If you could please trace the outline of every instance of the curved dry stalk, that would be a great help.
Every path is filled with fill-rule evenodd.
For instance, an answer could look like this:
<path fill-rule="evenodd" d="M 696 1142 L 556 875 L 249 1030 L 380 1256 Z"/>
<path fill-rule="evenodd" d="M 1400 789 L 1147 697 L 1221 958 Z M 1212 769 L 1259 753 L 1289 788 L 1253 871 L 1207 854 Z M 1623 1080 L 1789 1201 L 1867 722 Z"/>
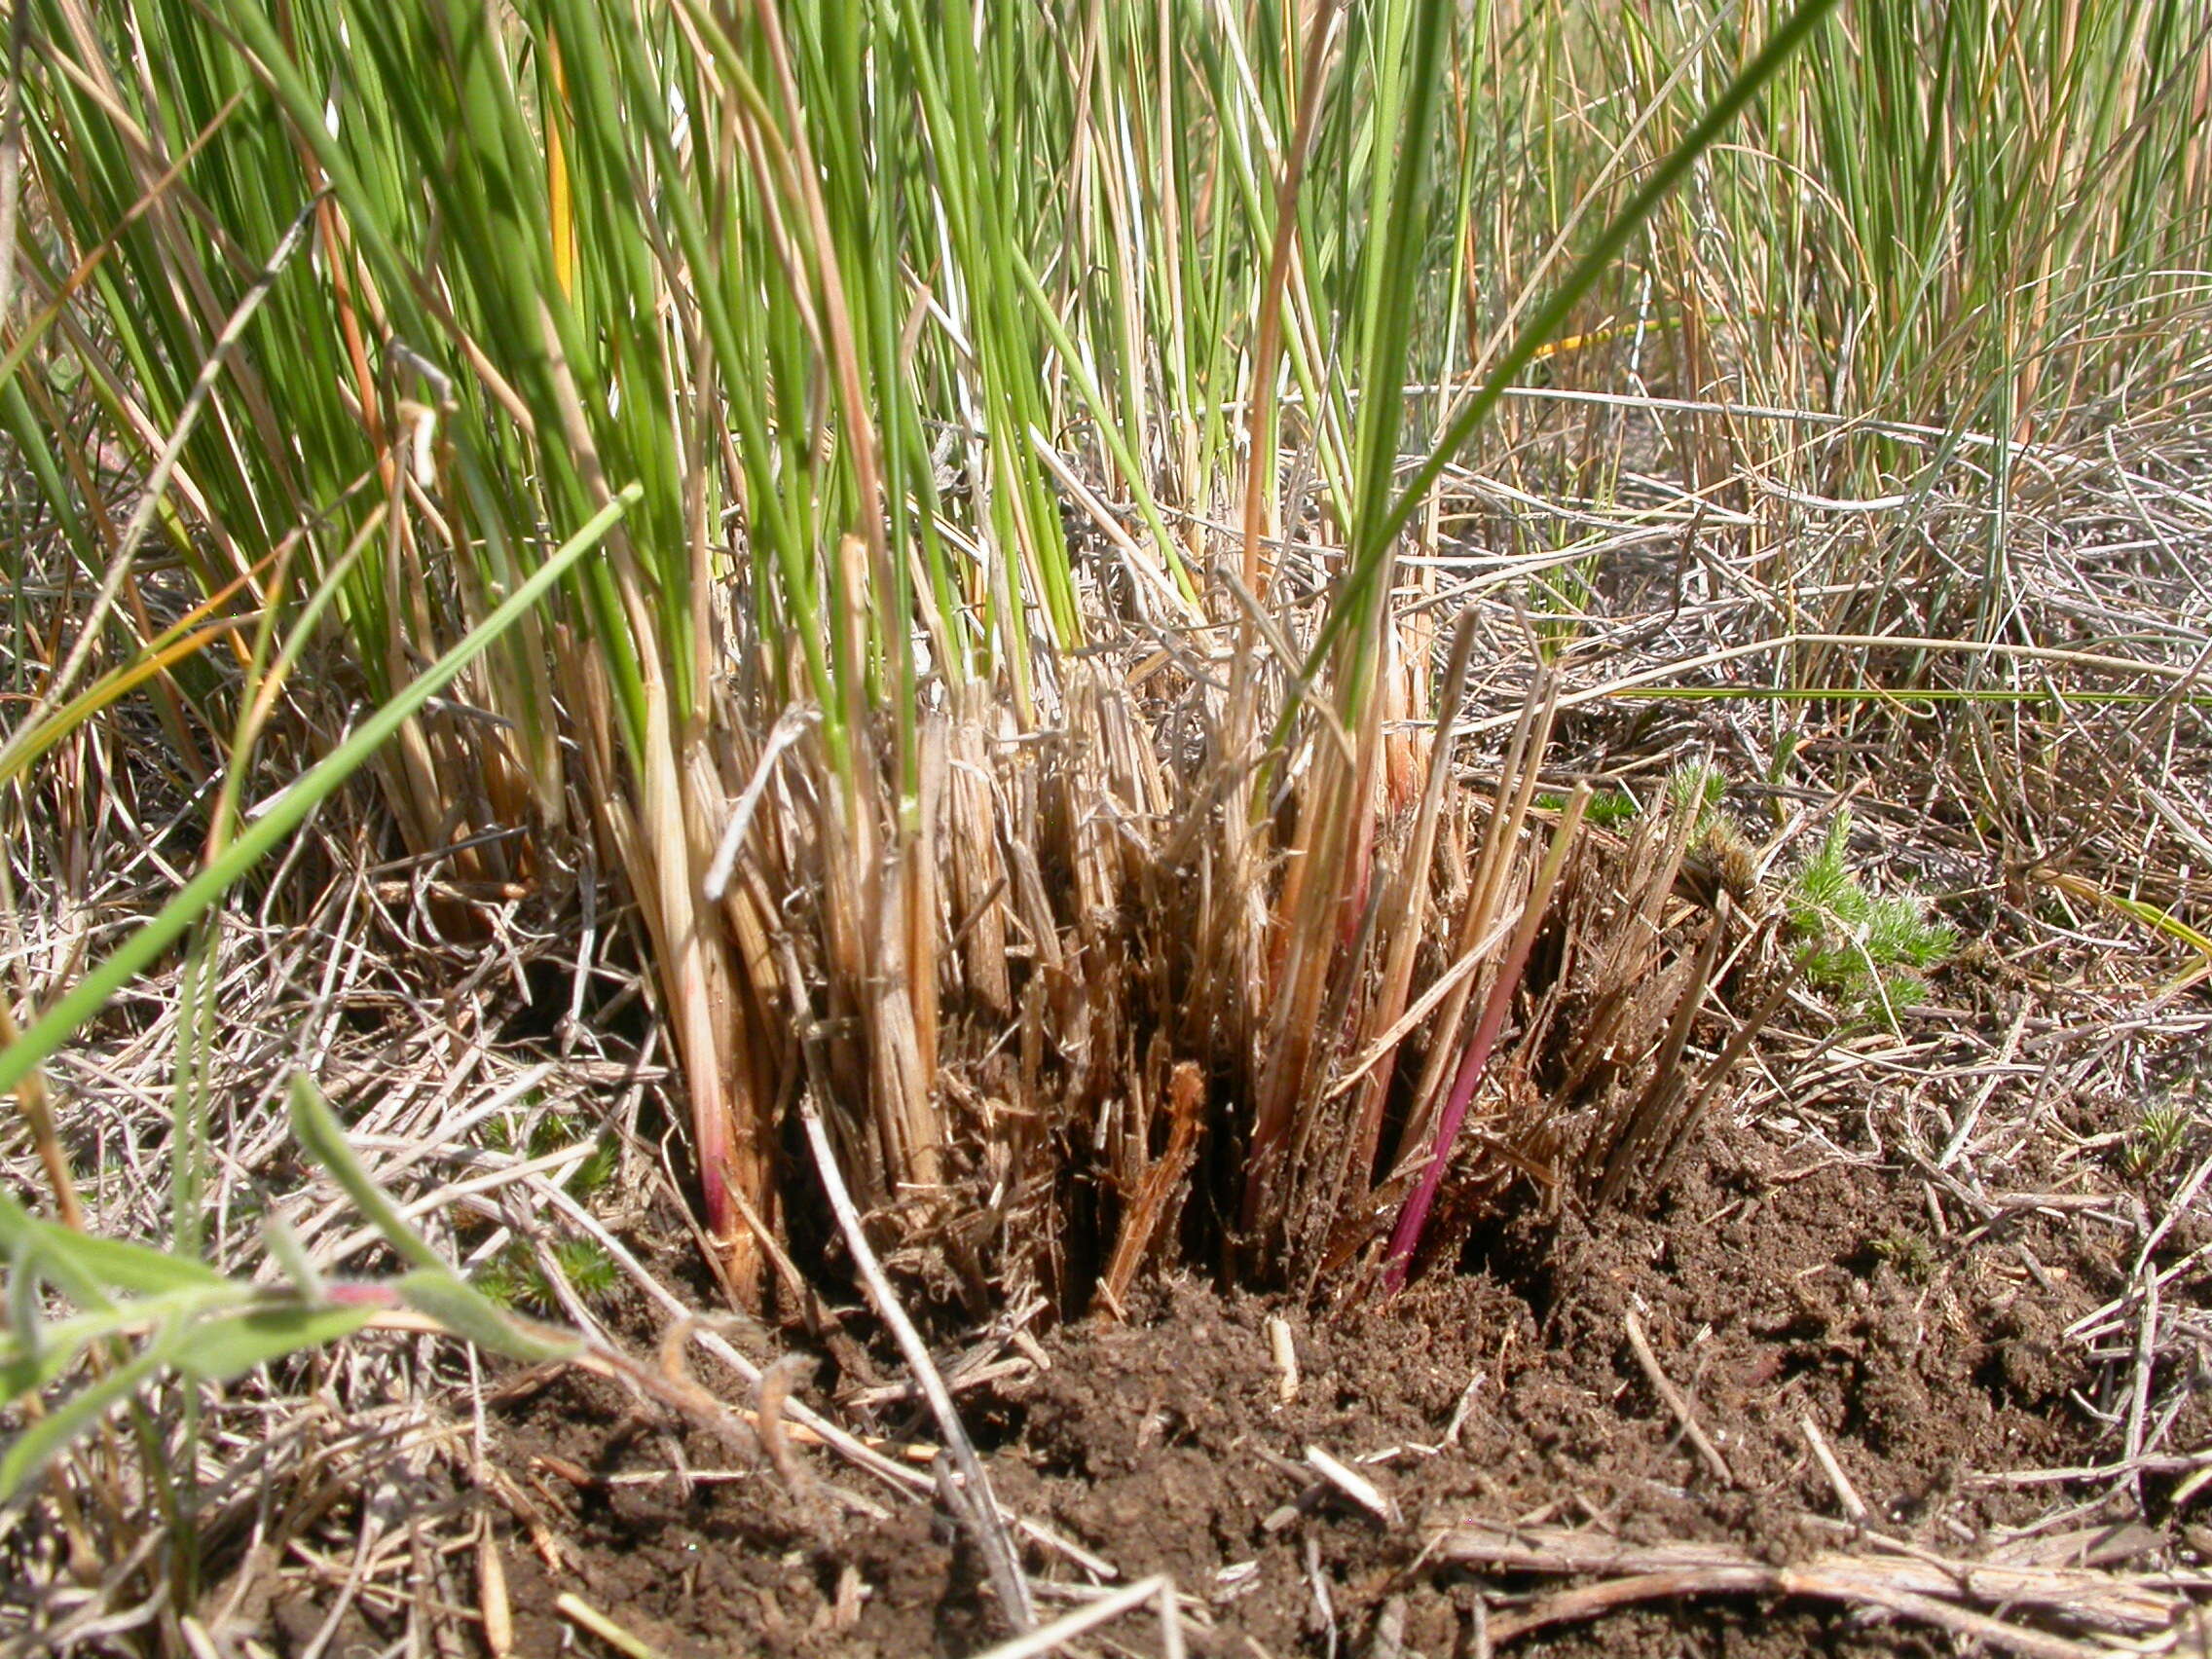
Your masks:
<path fill-rule="evenodd" d="M 1533 941 L 1549 911 L 1550 900 L 1591 794 L 1588 783 L 1579 783 L 1567 800 L 1543 862 L 1536 872 L 1520 925 L 1500 964 L 1482 1020 L 1463 1053 L 1454 1087 L 1438 1124 L 1428 1163 L 1405 1205 L 1391 1238 L 1383 1285 L 1392 1292 L 1403 1285 L 1466 1113 L 1520 983 Z"/>

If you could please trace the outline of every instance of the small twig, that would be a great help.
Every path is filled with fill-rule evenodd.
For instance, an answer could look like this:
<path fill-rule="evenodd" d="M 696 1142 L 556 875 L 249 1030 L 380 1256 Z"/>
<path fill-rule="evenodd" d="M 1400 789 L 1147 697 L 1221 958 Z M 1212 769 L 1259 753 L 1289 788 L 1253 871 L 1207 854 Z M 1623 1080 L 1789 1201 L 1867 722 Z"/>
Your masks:
<path fill-rule="evenodd" d="M 723 830 L 701 885 L 707 901 L 719 903 L 727 889 L 742 842 L 781 753 L 798 741 L 820 717 L 817 711 L 796 708 L 787 711 L 772 727 L 749 782 L 739 797 Z"/>
<path fill-rule="evenodd" d="M 1326 1633 L 1326 1659 L 1336 1659 L 1341 1640 L 1336 1609 L 1327 1577 L 1322 1568 L 1319 1541 L 1310 1530 L 1302 1538 L 1302 1554 L 1316 1621 Z"/>
<path fill-rule="evenodd" d="M 1449 1446 L 1457 1444 L 1485 1380 L 1484 1372 L 1476 1370 L 1458 1397 L 1442 1436 L 1441 1444 Z"/>
<path fill-rule="evenodd" d="M 629 1487 L 645 1487 L 680 1482 L 688 1487 L 739 1484 L 762 1480 L 762 1471 L 756 1467 L 740 1467 L 694 1469 L 656 1468 L 600 1474 L 551 1454 L 538 1453 L 533 1456 L 533 1462 L 581 1490 L 617 1490 Z"/>
<path fill-rule="evenodd" d="M 1293 1499 L 1278 1506 L 1262 1520 L 1262 1530 L 1271 1536 L 1281 1531 L 1311 1512 L 1323 1502 L 1334 1489 L 1326 1480 L 1315 1480 L 1304 1487 Z"/>
<path fill-rule="evenodd" d="M 663 1659 L 661 1652 L 571 1593 L 564 1592 L 556 1598 L 555 1608 L 565 1617 L 588 1631 L 632 1659 Z"/>
<path fill-rule="evenodd" d="M 919 1333 L 903 1311 L 866 1236 L 861 1218 L 842 1178 L 822 1120 L 810 1097 L 801 1094 L 799 1114 L 829 1201 L 879 1317 L 893 1334 L 931 1409 L 966 1489 L 973 1529 L 1005 1614 L 1019 1635 L 1035 1627 L 1035 1611 L 1017 1554 L 1002 1519 L 986 1476 L 949 1393 Z"/>
<path fill-rule="evenodd" d="M 1382 1283 L 1392 1295 L 1404 1284 L 1460 1128 L 1507 1014 L 1592 793 L 1588 784 L 1577 784 L 1562 811 L 1476 1031 L 1463 1051 L 1446 1106 L 1437 1123 L 1429 1161 L 1400 1212 L 1390 1241 Z"/>
<path fill-rule="evenodd" d="M 20 1 L 11 9 L 7 71 L 0 94 L 5 100 L 5 110 L 0 115 L 0 319 L 12 315 L 23 151 L 22 136 L 22 107 L 29 89 L 21 73 L 31 27 L 30 7 Z"/>
<path fill-rule="evenodd" d="M 1666 1376 L 1650 1346 L 1635 1310 L 1631 1308 L 1624 1320 L 1628 1342 L 1648 1382 L 1678 1423 L 1683 1436 L 1713 1475 L 1725 1487 L 1736 1483 L 1728 1464 L 1698 1423 L 1690 1401 Z"/>
<path fill-rule="evenodd" d="M 2138 1252 L 2136 1270 L 2139 1276 L 2152 1263 L 2155 1250 L 2180 1218 L 2189 1213 L 2197 1195 L 2212 1176 L 2212 1155 L 2198 1163 L 2177 1192 L 2165 1214 L 2146 1237 Z"/>
<path fill-rule="evenodd" d="M 758 1386 L 763 1371 L 713 1328 L 700 1326 L 692 1309 L 644 1268 L 632 1252 L 584 1206 L 563 1189 L 541 1185 L 537 1190 L 542 1198 L 596 1239 L 658 1307 L 685 1325 L 693 1340 L 751 1385 Z M 786 1415 L 798 1426 L 788 1431 L 798 1441 L 816 1440 L 840 1454 L 852 1463 L 878 1476 L 897 1491 L 912 1495 L 927 1490 L 928 1480 L 918 1469 L 903 1466 L 879 1444 L 866 1443 L 793 1398 L 785 1400 Z"/>
<path fill-rule="evenodd" d="M 2189 1455 L 2167 1456 L 2146 1456 L 2103 1465 L 2083 1465 L 1971 1473 L 1966 1476 L 1966 1485 L 1982 1488 L 2029 1488 L 2047 1485 L 2087 1484 L 2120 1480 L 2135 1473 L 2171 1474 L 2212 1469 L 2212 1451 Z"/>
<path fill-rule="evenodd" d="M 795 1384 L 814 1370 L 816 1362 L 811 1355 L 788 1354 L 765 1368 L 756 1386 L 756 1430 L 760 1443 L 788 1490 L 797 1498 L 811 1497 L 814 1485 L 808 1472 L 793 1451 L 784 1420 L 784 1405 Z"/>
<path fill-rule="evenodd" d="M 1317 1446 L 1308 1446 L 1306 1453 L 1307 1464 L 1334 1489 L 1388 1527 L 1403 1526 L 1403 1518 L 1396 1504 L 1373 1482 Z"/>
<path fill-rule="evenodd" d="M 514 1636 L 511 1603 L 508 1594 L 504 1567 L 496 1537 L 489 1523 L 480 1521 L 477 1538 L 477 1588 L 485 1643 L 494 1659 L 506 1659 L 513 1649 Z"/>
<path fill-rule="evenodd" d="M 1701 1592 L 1752 1591 L 1768 1587 L 1772 1569 L 1747 1566 L 1659 1572 L 1610 1579 L 1559 1592 L 1524 1608 L 1498 1612 L 1490 1618 L 1488 1636 L 1493 1644 L 1509 1642 L 1522 1636 L 1550 1625 L 1583 1621 L 1627 1604 L 1660 1599 L 1674 1599 Z"/>
<path fill-rule="evenodd" d="M 2145 1449 L 2145 1430 L 2154 1377 L 2160 1300 L 2155 1268 L 2147 1260 L 2139 1271 L 2143 1286 L 2143 1303 L 2139 1324 L 2127 1412 L 2124 1450 L 2130 1468 L 2128 1483 L 2139 1504 L 2143 1497 L 2140 1461 Z"/>
<path fill-rule="evenodd" d="M 907 1463 L 934 1460 L 937 1449 L 862 1440 L 792 1396 L 783 1401 L 786 1433 L 797 1444 L 821 1443 L 909 1497 L 928 1493 L 931 1477 Z M 697 1325 L 695 1315 L 581 1204 L 561 1188 L 540 1188 L 546 1199 L 604 1245 L 650 1300 L 680 1321 L 687 1321 L 692 1340 L 756 1388 L 763 1370 L 713 1328 Z M 1009 1515 L 1014 1530 L 1041 1547 L 1061 1556 L 1097 1579 L 1111 1580 L 1119 1576 L 1117 1567 L 1034 1519 Z M 822 1490 L 845 1507 L 881 1518 L 886 1512 L 841 1488 L 822 1483 Z"/>
<path fill-rule="evenodd" d="M 1197 1064 L 1184 1060 L 1175 1066 L 1168 1083 L 1169 1140 L 1164 1153 L 1143 1174 L 1133 1200 L 1129 1203 L 1098 1292 L 1117 1319 L 1124 1318 L 1124 1299 L 1144 1258 L 1187 1180 L 1197 1153 L 1203 1103 L 1203 1077 Z"/>
<path fill-rule="evenodd" d="M 1296 1400 L 1300 1386 L 1300 1375 L 1293 1336 L 1288 1322 L 1279 1315 L 1270 1315 L 1266 1322 L 1272 1357 L 1278 1375 L 1277 1389 L 1278 1399 L 1286 1405 Z"/>
<path fill-rule="evenodd" d="M 54 1194 L 58 1220 L 73 1231 L 85 1231 L 85 1219 L 66 1154 L 57 1134 L 41 1067 L 32 1067 L 15 1088 L 18 1108 Z M 0 994 L 0 1048 L 14 1043 L 19 1034 L 5 996 Z"/>
<path fill-rule="evenodd" d="M 1552 1624 L 1584 1620 L 1634 1603 L 1717 1593 L 1779 1594 L 1829 1599 L 1904 1614 L 2028 1659 L 2101 1659 L 2107 1648 L 2020 1627 L 1924 1594 L 1745 1563 L 1619 1578 L 1564 1591 L 1521 1611 L 1496 1616 L 1490 1625 L 1490 1641 L 1500 1643 Z"/>
<path fill-rule="evenodd" d="M 2188 1605 L 2182 1591 L 2196 1587 L 2196 1578 L 2128 1576 L 2096 1570 L 1950 1560 L 1927 1552 L 1868 1554 L 1820 1551 L 1796 1563 L 1775 1564 L 1724 1543 L 1692 1541 L 1634 1542 L 1600 1530 L 1514 1525 L 1470 1516 L 1433 1523 L 1428 1544 L 1440 1560 L 1511 1573 L 1590 1574 L 1612 1581 L 1672 1581 L 1674 1588 L 1652 1594 L 1734 1592 L 1811 1597 L 1881 1606 L 1932 1618 L 1925 1604 L 1941 1600 L 1949 1616 L 1965 1613 L 1956 1604 L 1970 1602 L 2016 1616 L 2030 1612 L 2061 1618 L 2069 1625 L 2130 1638 L 2165 1632 Z M 1493 1615 L 1493 1640 L 1536 1627 L 1526 1615 Z M 2054 1640 L 2006 1628 L 2021 1640 L 2005 1641 L 2017 1652 Z M 2046 1646 L 2040 1651 L 2077 1653 L 2083 1648 Z M 1946 1616 L 1948 1628 L 1966 1628 Z"/>
<path fill-rule="evenodd" d="M 1402 1594 L 1395 1594 L 1386 1599 L 1376 1620 L 1373 1639 L 1369 1650 L 1369 1659 L 1405 1659 L 1404 1629 L 1407 1612 L 1407 1598 Z"/>
<path fill-rule="evenodd" d="M 1936 1161 L 1937 1169 L 1947 1169 L 1960 1156 L 1988 1104 L 2006 1079 L 2007 1071 L 2016 1052 L 2033 1005 L 2028 999 L 2023 999 L 1987 1078 L 1966 1109 L 1958 1116 L 1954 1129 Z"/>
<path fill-rule="evenodd" d="M 142 487 L 130 518 L 108 560 L 101 582 L 70 652 L 18 729 L 60 706 L 104 633 L 103 623 L 129 578 L 141 546 L 155 523 L 191 436 L 257 311 L 275 288 L 297 250 L 304 244 L 322 197 L 318 195 L 303 205 L 245 292 L 223 324 Z"/>
<path fill-rule="evenodd" d="M 1158 1605 L 1162 1626 L 1162 1651 L 1167 1659 L 1183 1659 L 1184 1651 L 1172 1579 L 1159 1574 L 1112 1592 L 1051 1622 L 986 1651 L 977 1659 L 1042 1659 L 1072 1640 L 1150 1602 Z"/>
<path fill-rule="evenodd" d="M 1799 1420 L 1808 1445 L 1826 1477 L 1847 1517 L 1856 1524 L 1864 1524 L 1869 1511 L 1839 1463 L 1814 1418 L 1807 1412 Z"/>

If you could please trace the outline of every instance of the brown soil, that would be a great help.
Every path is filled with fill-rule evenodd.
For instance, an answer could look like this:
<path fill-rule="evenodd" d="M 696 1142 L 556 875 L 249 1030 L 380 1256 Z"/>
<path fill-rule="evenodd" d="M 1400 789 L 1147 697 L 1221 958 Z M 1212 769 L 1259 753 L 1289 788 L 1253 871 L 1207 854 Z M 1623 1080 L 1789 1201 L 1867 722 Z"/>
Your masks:
<path fill-rule="evenodd" d="M 2020 1211 L 1970 1243 L 1954 1205 L 1938 1237 L 1919 1171 L 1747 1140 L 1682 1181 L 1661 1214 L 1584 1223 L 1531 1216 L 1471 1244 L 1460 1274 L 1433 1273 L 1392 1304 L 1317 1314 L 1180 1281 L 1142 1296 L 1127 1326 L 1087 1322 L 1045 1338 L 1050 1369 L 962 1398 L 1003 1503 L 1113 1563 L 1125 1579 L 1162 1570 L 1197 1604 L 1195 1652 L 1245 1656 L 1376 1652 L 1378 1616 L 1395 1599 L 1405 1653 L 1468 1654 L 1478 1594 L 1499 1606 L 1541 1584 L 1479 1577 L 1421 1557 L 1419 1521 L 1444 1513 L 1605 1527 L 1633 1539 L 1726 1539 L 1777 1561 L 1836 1540 L 1806 1518 L 1838 1515 L 1837 1493 L 1809 1454 L 1802 1419 L 1815 1419 L 1881 1530 L 1955 1556 L 2105 1489 L 1990 1485 L 1990 1472 L 2107 1461 L 2112 1438 L 2069 1394 L 2093 1392 L 2085 1358 L 2058 1333 L 2120 1288 L 2130 1244 L 2091 1218 Z M 609 1484 L 610 1476 L 732 1466 L 714 1437 L 643 1418 L 612 1387 L 571 1376 L 496 1411 L 497 1456 L 539 1512 L 536 1542 L 520 1525 L 501 1539 L 520 1654 L 555 1653 L 564 1632 L 552 1599 L 572 1590 L 669 1656 L 970 1654 L 1004 1634 L 978 1561 L 940 1515 L 885 1494 L 885 1521 L 793 1497 L 771 1473 L 721 1482 Z M 1958 1650 L 1946 1635 L 1818 1605 L 1735 1598 L 1641 1608 L 1524 1637 L 1513 1654 L 1932 1654 Z M 1623 1336 L 1631 1309 L 1734 1473 L 1729 1489 L 1700 1465 Z M 1395 1525 L 1309 1489 L 1309 1447 L 1359 1465 L 1402 1513 Z M 1293 1324 L 1301 1382 L 1285 1403 L 1266 1329 L 1272 1311 Z M 1092 1640 L 1091 1651 L 1158 1651 L 1155 1622 L 1133 1614 Z M 1080 1579 L 1067 1559 L 1038 1551 L 1026 1563 L 1037 1579 Z M 2197 1446 L 2207 1426 L 2199 1398 L 2169 1441 Z M 2137 1516 L 2131 1497 L 2069 1524 Z M 810 1452 L 822 1479 L 864 1479 Z"/>

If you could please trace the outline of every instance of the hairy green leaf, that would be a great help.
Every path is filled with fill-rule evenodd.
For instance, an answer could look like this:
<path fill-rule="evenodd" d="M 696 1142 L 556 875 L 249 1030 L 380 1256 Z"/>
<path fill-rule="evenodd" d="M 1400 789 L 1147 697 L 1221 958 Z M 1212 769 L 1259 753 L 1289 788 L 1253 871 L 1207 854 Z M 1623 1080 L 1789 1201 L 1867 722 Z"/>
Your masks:
<path fill-rule="evenodd" d="M 270 1360 L 335 1342 L 358 1331 L 375 1316 L 376 1309 L 367 1308 L 301 1305 L 267 1307 L 198 1322 L 177 1354 L 178 1369 L 203 1382 L 224 1382 Z"/>

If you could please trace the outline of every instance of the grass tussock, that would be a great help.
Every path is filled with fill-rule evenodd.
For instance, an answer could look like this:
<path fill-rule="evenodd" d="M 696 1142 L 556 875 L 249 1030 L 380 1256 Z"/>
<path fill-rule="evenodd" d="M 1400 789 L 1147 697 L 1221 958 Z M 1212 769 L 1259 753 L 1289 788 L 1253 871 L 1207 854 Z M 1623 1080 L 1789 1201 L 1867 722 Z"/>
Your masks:
<path fill-rule="evenodd" d="M 200 1392 L 170 1375 L 185 1331 L 99 1306 L 102 1235 L 159 1239 L 110 1291 L 192 1278 L 191 1321 L 282 1314 L 274 1358 L 388 1314 L 499 1342 L 544 1311 L 598 1342 L 598 1299 L 640 1265 L 610 1235 L 546 1236 L 497 1204 L 428 1238 L 377 1193 L 460 1147 L 558 1183 L 566 1225 L 646 1175 L 640 1089 L 673 1079 L 684 1126 L 670 1161 L 722 1301 L 811 1318 L 837 1252 L 796 1125 L 810 1106 L 894 1271 L 978 1319 L 1007 1305 L 1111 1313 L 1163 1262 L 1321 1302 L 1397 1288 L 1515 1209 L 1656 1209 L 1712 1119 L 1761 1102 L 1763 1049 L 1894 1036 L 1941 973 L 1995 935 L 2034 962 L 2116 919 L 2172 993 L 2202 977 L 2203 807 L 2181 760 L 2201 738 L 2212 282 L 2211 26 L 2183 0 L 1950 0 L 1940 7 L 1101 4 L 1065 18 L 947 6 L 323 0 L 284 7 L 25 5 L 0 148 L 0 421 L 10 493 L 6 907 L 12 982 L 0 1067 L 62 1230 L 11 1207 L 14 1394 L 76 1378 L 60 1423 L 0 1484 L 91 1436 L 66 1538 L 85 1557 L 150 1548 L 107 1414 L 145 1383 L 141 1435 L 192 1440 Z M 621 1047 L 632 1091 L 614 1125 L 380 1109 L 359 1034 L 441 999 L 449 1068 L 511 1022 L 586 1067 Z M 289 1072 L 324 1075 L 370 1164 L 330 1140 L 268 1193 Z M 376 1247 L 430 1276 L 331 1299 L 334 1269 Z M 83 1126 L 103 1088 L 157 1107 L 119 1153 Z M 41 1346 L 49 1292 L 91 1320 L 66 1355 Z M 237 1461 L 201 1496 L 160 1500 L 237 1525 Z M 2152 1171 L 2187 1135 L 2145 1123 L 2125 1156 Z M 158 1166 L 166 1219 L 124 1200 Z"/>

